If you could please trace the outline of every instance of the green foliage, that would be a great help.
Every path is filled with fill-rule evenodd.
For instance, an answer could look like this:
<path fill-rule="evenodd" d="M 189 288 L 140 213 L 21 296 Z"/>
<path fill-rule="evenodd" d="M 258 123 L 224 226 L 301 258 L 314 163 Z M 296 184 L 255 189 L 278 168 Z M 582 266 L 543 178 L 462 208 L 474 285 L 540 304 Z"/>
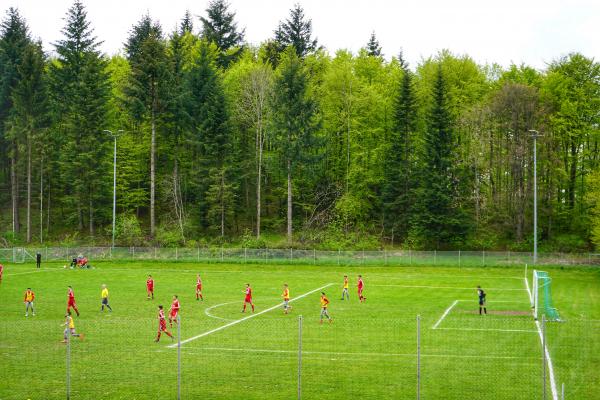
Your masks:
<path fill-rule="evenodd" d="M 235 16 L 235 12 L 229 11 L 229 4 L 224 0 L 211 0 L 206 10 L 207 18 L 200 17 L 202 24 L 201 37 L 209 43 L 214 43 L 219 51 L 217 59 L 218 65 L 223 68 L 227 68 L 241 53 L 244 36 L 244 31 L 238 31 L 237 25 L 234 21 Z"/>
<path fill-rule="evenodd" d="M 289 46 L 293 47 L 297 55 L 302 58 L 317 49 L 317 40 L 312 38 L 312 21 L 305 18 L 304 11 L 300 4 L 295 4 L 290 11 L 290 17 L 283 22 L 280 22 L 275 34 L 275 41 L 278 45 L 278 51 L 282 52 Z"/>
<path fill-rule="evenodd" d="M 143 244 L 143 237 L 144 237 L 139 220 L 134 214 L 122 214 L 117 217 L 115 225 L 115 240 L 119 245 L 134 246 L 138 246 Z"/>

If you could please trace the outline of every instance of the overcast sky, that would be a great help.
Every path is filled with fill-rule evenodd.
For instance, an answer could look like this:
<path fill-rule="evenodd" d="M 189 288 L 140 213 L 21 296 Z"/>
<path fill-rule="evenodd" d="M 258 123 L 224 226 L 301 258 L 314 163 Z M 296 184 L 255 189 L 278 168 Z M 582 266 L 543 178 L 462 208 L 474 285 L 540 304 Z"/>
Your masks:
<path fill-rule="evenodd" d="M 257 44 L 272 36 L 279 21 L 287 17 L 294 3 L 299 2 L 313 22 L 313 31 L 320 43 L 332 53 L 342 48 L 355 52 L 366 44 L 372 31 L 376 34 L 388 59 L 402 48 L 407 59 L 414 66 L 421 59 L 435 54 L 442 49 L 448 49 L 457 54 L 468 54 L 479 63 L 496 62 L 504 66 L 522 62 L 541 69 L 550 61 L 570 52 L 580 52 L 589 57 L 600 59 L 600 0 L 388 0 L 230 0 L 231 9 L 235 11 L 238 26 L 245 29 L 247 42 Z M 98 38 L 104 41 L 102 50 L 110 55 L 120 51 L 131 27 L 147 12 L 161 22 L 165 31 L 170 32 L 188 8 L 194 16 L 195 30 L 200 26 L 198 15 L 204 15 L 208 0 L 84 0 L 93 27 Z M 66 12 L 73 0 L 0 0 L 2 13 L 12 6 L 17 7 L 26 19 L 33 35 L 42 39 L 46 50 L 52 50 L 51 44 L 60 38 Z"/>

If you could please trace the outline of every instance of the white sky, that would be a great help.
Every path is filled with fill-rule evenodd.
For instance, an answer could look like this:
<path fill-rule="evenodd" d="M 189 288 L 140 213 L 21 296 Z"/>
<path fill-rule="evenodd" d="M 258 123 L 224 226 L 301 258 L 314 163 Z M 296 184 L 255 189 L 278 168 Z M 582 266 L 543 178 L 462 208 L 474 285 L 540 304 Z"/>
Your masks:
<path fill-rule="evenodd" d="M 230 0 L 230 8 L 235 11 L 238 26 L 246 29 L 246 41 L 257 44 L 272 36 L 279 21 L 287 17 L 293 4 L 298 1 L 305 8 L 305 13 L 313 22 L 313 32 L 321 43 L 332 53 L 341 48 L 356 51 L 368 41 L 371 31 L 375 31 L 387 59 L 403 48 L 405 57 L 414 66 L 421 59 L 435 54 L 442 49 L 448 49 L 457 54 L 468 54 L 479 63 L 496 62 L 504 66 L 523 62 L 541 69 L 550 61 L 567 53 L 576 51 L 600 60 L 600 0 L 594 0 L 345 0 Z M 204 15 L 208 0 L 83 0 L 98 39 L 105 41 L 101 49 L 109 55 L 119 52 L 132 26 L 147 12 L 155 19 L 160 19 L 165 32 L 170 32 L 188 8 L 194 16 L 195 31 L 201 26 L 197 15 Z M 66 12 L 72 0 L 0 0 L 0 12 L 4 13 L 11 6 L 17 7 L 26 19 L 33 35 L 42 38 L 47 51 L 53 50 L 51 44 L 60 38 Z"/>

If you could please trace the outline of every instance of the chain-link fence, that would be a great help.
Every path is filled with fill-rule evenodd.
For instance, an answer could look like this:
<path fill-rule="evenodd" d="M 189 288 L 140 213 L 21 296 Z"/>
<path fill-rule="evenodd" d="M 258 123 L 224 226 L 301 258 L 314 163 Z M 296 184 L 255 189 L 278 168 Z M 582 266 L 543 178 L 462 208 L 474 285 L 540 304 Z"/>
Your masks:
<path fill-rule="evenodd" d="M 333 322 L 320 323 L 318 315 L 305 318 L 289 315 L 253 314 L 233 320 L 187 317 L 167 328 L 175 339 L 163 334 L 159 343 L 154 342 L 158 324 L 151 319 L 135 320 L 136 331 L 130 330 L 131 320 L 108 316 L 101 321 L 76 320 L 76 332 L 84 337 L 67 336 L 67 343 L 61 343 L 64 327 L 57 321 L 26 320 L 10 326 L 0 325 L 3 378 L 0 387 L 1 399 L 151 399 L 192 399 L 199 398 L 222 399 L 350 399 L 466 399 L 596 399 L 598 394 L 597 368 L 600 363 L 600 350 L 597 339 L 600 326 L 598 321 L 581 320 L 558 323 L 534 322 L 530 315 L 481 315 L 465 308 L 455 310 L 440 323 L 438 319 L 418 316 L 406 318 L 338 319 L 332 311 Z"/>
<path fill-rule="evenodd" d="M 416 265 L 477 266 L 503 266 L 533 264 L 533 253 L 504 251 L 425 251 L 403 250 L 351 251 L 340 250 L 336 251 L 286 249 L 216 248 L 176 248 L 142 247 L 28 247 L 0 249 L 0 261 L 22 262 L 35 260 L 36 253 L 40 253 L 44 261 L 61 261 L 67 263 L 79 255 L 85 256 L 92 262 L 104 260 L 147 260 L 200 262 L 253 263 L 278 263 L 344 265 L 377 264 L 382 265 Z M 537 261 L 538 265 L 600 265 L 600 254 L 590 253 L 539 253 Z"/>

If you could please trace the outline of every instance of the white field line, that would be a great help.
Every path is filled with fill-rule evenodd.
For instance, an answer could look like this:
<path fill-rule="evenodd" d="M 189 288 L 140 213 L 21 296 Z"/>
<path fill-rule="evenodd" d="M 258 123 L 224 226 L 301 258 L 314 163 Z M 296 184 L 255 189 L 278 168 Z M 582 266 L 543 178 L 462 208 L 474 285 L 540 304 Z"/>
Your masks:
<path fill-rule="evenodd" d="M 386 284 L 372 284 L 369 286 L 384 287 L 390 287 L 413 288 L 437 289 L 443 289 L 466 290 L 471 290 L 475 291 L 477 289 L 474 287 L 458 287 L 436 286 L 414 285 L 408 285 Z M 516 288 L 487 288 L 487 290 L 502 291 L 523 291 L 526 289 Z"/>
<path fill-rule="evenodd" d="M 217 316 L 216 316 L 210 313 L 210 310 L 226 305 L 240 303 L 237 301 L 235 302 L 228 302 L 219 304 L 209 307 L 205 309 L 205 314 L 210 317 L 213 318 L 227 321 L 231 321 L 233 320 L 225 318 Z"/>
<path fill-rule="evenodd" d="M 486 301 L 486 303 L 523 303 L 522 301 L 512 300 L 489 300 L 491 301 Z M 473 300 L 474 299 L 461 299 L 456 301 L 463 302 L 477 302 L 477 299 Z"/>
<path fill-rule="evenodd" d="M 258 316 L 265 313 L 281 307 L 283 305 L 283 301 L 281 303 L 261 311 L 233 321 L 221 326 L 192 337 L 184 340 L 179 343 L 184 344 L 211 334 L 220 331 L 229 327 L 240 323 L 247 320 Z M 292 302 L 298 300 L 311 294 L 321 290 L 334 284 L 330 283 L 323 286 L 305 293 L 294 298 L 288 302 Z M 174 348 L 178 346 L 178 343 L 166 346 L 169 348 Z"/>
<path fill-rule="evenodd" d="M 558 400 L 558 395 L 554 373 L 552 361 L 547 347 L 544 343 L 543 335 L 541 329 L 539 322 L 536 319 L 535 323 L 540 339 L 541 344 L 544 346 L 544 354 L 547 360 L 548 369 L 550 378 L 550 383 L 552 395 L 553 400 Z M 529 295 L 529 298 L 532 299 L 533 297 L 528 283 L 527 278 L 524 278 L 526 289 Z"/>
<path fill-rule="evenodd" d="M 444 330 L 469 331 L 490 331 L 511 332 L 518 332 L 535 333 L 538 331 L 534 330 L 510 329 L 485 328 L 458 328 L 444 327 L 440 327 L 442 328 L 437 328 L 435 329 Z"/>
<path fill-rule="evenodd" d="M 242 352 L 270 353 L 283 354 L 298 354 L 297 350 L 260 349 L 258 348 L 239 348 L 217 347 L 202 347 L 191 349 L 183 350 L 184 353 L 191 354 L 201 354 L 205 351 Z M 402 357 L 416 357 L 416 353 L 392 353 L 370 352 L 336 352 L 314 351 L 306 351 L 302 350 L 302 355 L 337 355 L 360 356 Z M 421 354 L 422 357 L 455 358 L 511 359 L 538 360 L 538 358 L 533 357 L 511 356 L 477 355 L 447 354 Z M 164 352 L 164 350 L 154 350 L 160 352 Z"/>
<path fill-rule="evenodd" d="M 432 328 L 433 329 L 437 329 L 438 326 L 448 314 L 452 309 L 454 307 L 458 304 L 458 300 L 455 300 L 445 311 L 438 321 L 435 324 Z"/>
<path fill-rule="evenodd" d="M 29 274 L 45 272 L 55 272 L 63 270 L 63 268 L 56 268 L 52 269 L 40 269 L 35 271 L 31 271 L 12 273 L 5 274 L 2 276 L 13 276 L 18 275 Z"/>

